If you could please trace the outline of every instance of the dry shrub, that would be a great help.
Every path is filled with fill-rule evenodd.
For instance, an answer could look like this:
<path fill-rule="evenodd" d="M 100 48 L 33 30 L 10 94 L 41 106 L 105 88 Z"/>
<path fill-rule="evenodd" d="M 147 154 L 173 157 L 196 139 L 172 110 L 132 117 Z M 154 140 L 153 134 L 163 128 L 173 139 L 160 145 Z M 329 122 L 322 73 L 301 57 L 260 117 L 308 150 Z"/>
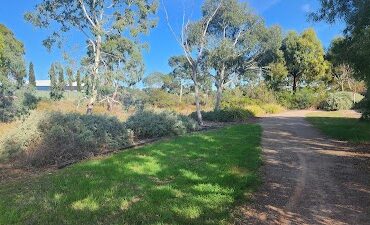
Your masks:
<path fill-rule="evenodd" d="M 133 135 L 117 118 L 104 116 L 72 114 L 51 113 L 39 123 L 38 130 L 40 134 L 39 144 L 33 149 L 24 155 L 27 164 L 38 167 L 47 165 L 62 164 L 67 162 L 80 160 L 100 153 L 104 151 L 122 148 L 133 143 Z"/>

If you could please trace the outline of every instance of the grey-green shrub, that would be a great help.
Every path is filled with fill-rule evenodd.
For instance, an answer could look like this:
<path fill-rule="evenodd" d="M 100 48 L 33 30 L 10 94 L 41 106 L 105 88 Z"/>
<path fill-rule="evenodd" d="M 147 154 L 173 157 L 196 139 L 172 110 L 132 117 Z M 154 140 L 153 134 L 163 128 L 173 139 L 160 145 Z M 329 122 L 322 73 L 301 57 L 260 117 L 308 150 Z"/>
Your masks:
<path fill-rule="evenodd" d="M 35 144 L 35 140 L 39 138 L 38 125 L 40 120 L 44 119 L 45 114 L 41 112 L 32 111 L 28 117 L 23 120 L 19 120 L 12 122 L 11 129 L 7 129 L 7 131 L 0 135 L 0 161 L 3 161 L 15 158 L 21 153 L 25 151 L 33 145 Z"/>
<path fill-rule="evenodd" d="M 330 93 L 328 97 L 321 103 L 320 108 L 324 110 L 331 111 L 343 110 L 347 110 L 351 109 L 354 105 L 353 99 L 352 98 L 352 94 L 348 94 L 347 92 L 336 92 L 334 93 Z"/>
<path fill-rule="evenodd" d="M 27 162 L 34 166 L 42 166 L 47 165 L 62 164 L 66 162 L 80 160 L 107 150 L 112 150 L 121 148 L 133 143 L 132 132 L 128 130 L 124 124 L 120 122 L 117 118 L 113 117 L 90 115 L 70 114 L 52 113 L 40 122 L 38 129 L 41 137 L 36 148 L 27 155 Z"/>
<path fill-rule="evenodd" d="M 307 88 L 303 88 L 298 90 L 294 93 L 289 91 L 278 92 L 278 100 L 280 104 L 289 109 L 302 109 L 317 108 L 326 96 L 325 92 L 317 91 L 313 89 Z"/>
<path fill-rule="evenodd" d="M 225 109 L 224 109 L 213 111 L 206 112 L 202 111 L 202 115 L 204 120 L 206 121 L 223 122 L 240 122 L 245 121 L 254 116 L 253 115 L 250 111 L 244 109 L 238 108 L 227 108 Z M 192 118 L 196 118 L 196 112 L 194 112 L 190 115 Z"/>
<path fill-rule="evenodd" d="M 195 120 L 177 114 L 173 112 L 164 111 L 158 113 L 150 111 L 139 111 L 127 119 L 126 124 L 127 128 L 133 131 L 136 138 L 142 139 L 145 138 L 153 138 L 165 136 L 178 135 L 184 134 L 188 132 L 193 131 L 197 129 L 197 125 Z"/>

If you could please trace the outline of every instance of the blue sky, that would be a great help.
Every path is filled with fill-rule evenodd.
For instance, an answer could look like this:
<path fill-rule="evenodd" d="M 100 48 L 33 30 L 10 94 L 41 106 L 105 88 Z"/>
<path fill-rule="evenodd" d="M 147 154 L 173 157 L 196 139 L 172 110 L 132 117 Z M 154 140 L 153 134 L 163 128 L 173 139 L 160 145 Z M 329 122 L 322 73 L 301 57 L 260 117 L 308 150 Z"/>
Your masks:
<path fill-rule="evenodd" d="M 48 31 L 34 28 L 32 25 L 24 21 L 23 16 L 25 12 L 31 10 L 38 1 L 28 0 L 13 0 L 7 2 L 6 7 L 0 7 L 0 23 L 4 24 L 14 32 L 17 38 L 25 44 L 26 52 L 26 60 L 28 64 L 31 60 L 34 64 L 37 79 L 47 79 L 47 72 L 52 62 L 62 60 L 62 52 L 67 52 L 71 55 L 77 56 L 83 54 L 85 50 L 83 37 L 76 32 L 69 33 L 68 38 L 72 40 L 65 46 L 63 50 L 54 50 L 49 53 L 42 44 L 42 40 L 47 36 Z M 333 38 L 340 35 L 343 28 L 342 24 L 331 25 L 323 23 L 315 23 L 307 21 L 307 13 L 313 11 L 319 7 L 317 0 L 244 0 L 260 15 L 264 18 L 267 25 L 280 25 L 284 31 L 295 30 L 300 32 L 307 28 L 312 27 L 315 29 L 324 46 L 327 47 Z M 181 49 L 177 44 L 167 26 L 162 7 L 158 13 L 159 23 L 157 27 L 151 31 L 150 35 L 143 38 L 150 44 L 150 50 L 144 53 L 146 68 L 146 74 L 156 71 L 168 72 L 169 68 L 167 63 L 170 56 L 181 54 Z M 193 18 L 197 18 L 200 13 L 200 6 L 203 1 L 199 0 L 164 0 L 168 9 L 170 18 L 174 27 L 178 27 L 181 22 L 182 13 L 184 4 L 188 15 L 192 12 Z"/>

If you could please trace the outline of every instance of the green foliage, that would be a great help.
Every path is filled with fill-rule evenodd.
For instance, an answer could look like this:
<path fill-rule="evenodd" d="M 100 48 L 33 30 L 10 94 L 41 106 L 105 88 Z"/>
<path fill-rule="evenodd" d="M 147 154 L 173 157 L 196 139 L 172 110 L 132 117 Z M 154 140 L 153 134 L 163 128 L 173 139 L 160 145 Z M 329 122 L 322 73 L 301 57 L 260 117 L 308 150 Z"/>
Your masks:
<path fill-rule="evenodd" d="M 204 120 L 206 121 L 221 122 L 242 122 L 246 121 L 253 116 L 252 113 L 247 110 L 239 108 L 226 108 L 219 110 L 206 112 L 202 111 L 202 115 Z M 196 112 L 193 112 L 189 117 L 196 118 Z"/>
<path fill-rule="evenodd" d="M 368 90 L 370 86 L 370 65 L 369 61 L 370 57 L 370 0 L 364 0 L 360 1 L 352 0 L 339 0 L 327 1 L 321 0 L 321 9 L 311 15 L 314 20 L 319 21 L 323 20 L 332 23 L 338 20 L 343 20 L 346 24 L 345 37 L 335 42 L 335 59 L 348 64 L 353 67 L 356 77 L 366 82 Z M 366 111 L 370 111 L 370 104 L 369 106 Z"/>
<path fill-rule="evenodd" d="M 29 116 L 24 120 L 20 120 L 14 121 L 8 126 L 11 126 L 11 129 L 7 129 L 5 132 L 0 135 L 0 161 L 6 161 L 16 159 L 21 154 L 25 152 L 29 149 L 35 145 L 35 140 L 38 140 L 39 136 L 38 130 L 38 126 L 40 121 L 45 118 L 45 114 L 37 111 L 31 111 Z"/>
<path fill-rule="evenodd" d="M 254 104 L 250 104 L 252 105 L 247 105 L 242 108 L 244 108 L 249 111 L 252 115 L 256 117 L 256 116 L 260 116 L 266 114 L 266 112 L 260 105 Z"/>
<path fill-rule="evenodd" d="M 176 113 L 172 112 L 165 111 L 157 113 L 148 111 L 138 111 L 126 121 L 127 128 L 133 131 L 135 136 L 140 139 L 161 137 L 165 136 L 180 135 L 197 129 L 197 123 L 193 119 L 178 115 Z"/>
<path fill-rule="evenodd" d="M 325 97 L 325 92 L 323 92 L 316 90 L 308 88 L 303 88 L 294 93 L 287 91 L 278 93 L 278 100 L 280 104 L 289 109 L 304 109 L 317 108 L 322 101 Z"/>
<path fill-rule="evenodd" d="M 275 103 L 277 102 L 276 97 L 276 93 L 271 89 L 264 83 L 261 83 L 256 86 L 251 86 L 246 88 L 245 95 L 251 99 L 253 99 L 257 101 L 258 103 L 262 104 L 271 103 Z"/>
<path fill-rule="evenodd" d="M 36 81 L 34 69 L 34 68 L 32 61 L 29 65 L 29 85 L 34 86 L 32 87 L 36 87 Z"/>
<path fill-rule="evenodd" d="M 267 28 L 264 23 L 262 18 L 253 13 L 246 3 L 235 0 L 224 1 L 214 0 L 206 0 L 202 8 L 204 16 L 210 15 L 218 4 L 222 4 L 221 5 L 214 18 L 210 23 L 209 30 L 209 39 L 212 47 L 208 49 L 206 64 L 216 73 L 212 76 L 215 80 L 215 85 L 217 90 L 215 110 L 219 110 L 221 107 L 222 92 L 227 84 L 236 79 L 236 76 L 245 79 L 249 79 L 249 71 L 259 63 L 262 55 L 269 51 L 277 51 L 281 46 L 281 29 L 278 27 Z"/>
<path fill-rule="evenodd" d="M 23 84 L 23 80 L 26 75 L 26 69 L 24 60 L 24 56 L 25 52 L 23 43 L 16 39 L 14 35 L 11 30 L 9 30 L 5 25 L 0 24 L 0 95 L 5 94 L 3 93 L 10 90 L 8 89 L 14 89 L 14 85 L 16 85 L 19 89 Z M 13 83 L 15 80 L 16 84 Z"/>
<path fill-rule="evenodd" d="M 308 29 L 299 35 L 295 32 L 290 32 L 287 36 L 283 41 L 282 50 L 284 53 L 285 62 L 288 70 L 289 76 L 291 78 L 293 91 L 295 92 L 301 83 L 309 84 L 313 82 L 316 82 L 323 78 L 327 73 L 328 68 L 328 63 L 323 56 L 325 56 L 323 47 L 316 35 L 315 31 L 312 29 Z"/>
<path fill-rule="evenodd" d="M 160 89 L 153 89 L 151 90 L 147 90 L 147 95 L 145 100 L 147 104 L 161 108 L 167 108 L 179 105 L 179 97 L 173 94 L 171 94 L 167 92 Z"/>
<path fill-rule="evenodd" d="M 64 37 L 69 31 L 74 30 L 80 31 L 86 38 L 83 43 L 88 43 L 87 53 L 81 63 L 86 70 L 89 77 L 88 78 L 85 87 L 92 103 L 100 96 L 108 95 L 118 88 L 118 84 L 124 83 L 130 86 L 138 82 L 141 78 L 144 72 L 144 66 L 141 51 L 148 46 L 142 43 L 141 34 L 147 34 L 152 28 L 156 26 L 156 19 L 150 17 L 157 12 L 158 4 L 156 0 L 114 0 L 116 1 L 104 0 L 69 1 L 63 0 L 42 0 L 36 4 L 33 11 L 25 14 L 25 19 L 37 27 L 45 29 L 51 32 L 47 39 L 43 41 L 44 46 L 49 50 L 54 46 L 61 47 L 63 43 Z M 60 98 L 61 94 L 59 89 L 52 97 L 56 99 Z"/>
<path fill-rule="evenodd" d="M 63 97 L 64 90 L 65 86 L 64 81 L 64 74 L 62 66 L 58 63 L 53 63 L 50 68 L 48 74 L 49 72 L 50 82 L 50 97 L 51 99 L 56 101 L 62 99 Z"/>
<path fill-rule="evenodd" d="M 115 150 L 126 146 L 132 143 L 132 135 L 118 119 L 113 117 L 72 114 L 51 113 L 39 123 L 39 127 L 40 139 L 38 144 L 33 150 L 29 152 L 26 159 L 28 164 L 35 166 L 41 166 L 58 164 L 62 164 L 72 160 L 74 161 L 83 159 L 107 150 Z"/>
<path fill-rule="evenodd" d="M 281 106 L 277 104 L 269 103 L 271 104 L 264 104 L 262 105 L 262 109 L 268 114 L 274 114 L 282 112 L 285 110 L 284 107 Z"/>
<path fill-rule="evenodd" d="M 330 111 L 347 110 L 348 110 L 354 107 L 355 103 L 357 103 L 361 101 L 364 97 L 356 93 L 355 94 L 351 92 L 333 92 L 335 93 L 330 93 L 328 97 L 321 103 L 320 108 L 324 110 Z"/>
<path fill-rule="evenodd" d="M 338 92 L 334 93 L 330 93 L 326 100 L 325 101 L 321 103 L 320 108 L 324 110 L 330 111 L 347 110 L 351 109 L 353 105 L 353 102 L 351 98 L 341 92 Z"/>
<path fill-rule="evenodd" d="M 0 121 L 3 122 L 9 122 L 19 117 L 24 116 L 29 114 L 29 111 L 35 109 L 39 100 L 40 99 L 36 97 L 33 89 L 25 87 L 24 87 L 20 89 L 16 91 L 15 91 L 13 96 L 6 96 L 0 97 Z"/>
<path fill-rule="evenodd" d="M 238 125 L 214 131 L 192 134 L 152 144 L 132 150 L 118 153 L 104 158 L 83 162 L 62 170 L 36 178 L 30 177 L 24 182 L 11 182 L 0 186 L 0 221 L 4 224 L 60 224 L 62 220 L 64 224 L 120 224 L 124 223 L 129 224 L 224 224 L 230 221 L 232 208 L 239 204 L 244 204 L 246 196 L 250 196 L 260 183 L 258 170 L 261 164 L 260 146 L 261 128 L 257 125 Z"/>

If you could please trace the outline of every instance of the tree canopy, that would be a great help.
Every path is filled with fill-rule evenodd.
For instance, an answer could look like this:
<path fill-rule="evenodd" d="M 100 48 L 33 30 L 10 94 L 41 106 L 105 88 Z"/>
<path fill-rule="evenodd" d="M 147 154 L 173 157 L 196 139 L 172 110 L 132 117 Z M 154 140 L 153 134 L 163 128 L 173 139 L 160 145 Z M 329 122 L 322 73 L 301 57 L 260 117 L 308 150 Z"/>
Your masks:
<path fill-rule="evenodd" d="M 25 52 L 23 43 L 16 39 L 12 31 L 5 26 L 0 23 L 0 89 L 9 89 L 13 84 L 12 80 L 16 80 L 18 88 L 23 84 L 23 80 L 26 75 L 26 69 L 25 65 L 24 56 Z"/>
<path fill-rule="evenodd" d="M 121 76 L 129 74 L 141 72 L 142 68 L 140 60 L 141 55 L 140 34 L 145 34 L 156 25 L 156 19 L 150 16 L 156 13 L 158 5 L 157 1 L 145 0 L 79 0 L 75 1 L 61 0 L 43 0 L 35 6 L 35 10 L 25 14 L 25 19 L 38 27 L 43 28 L 55 29 L 43 43 L 49 50 L 53 45 L 61 46 L 63 42 L 63 35 L 72 29 L 78 31 L 85 36 L 88 47 L 88 57 L 84 60 L 87 73 L 90 75 L 89 84 L 84 87 L 92 89 L 87 92 L 91 94 L 90 105 L 94 103 L 98 96 L 99 83 L 100 84 L 108 79 L 102 78 L 103 74 L 107 74 L 106 69 L 112 70 L 116 68 L 121 77 L 117 80 L 123 80 Z M 125 74 L 120 70 L 124 69 Z"/>
<path fill-rule="evenodd" d="M 312 29 L 308 29 L 300 35 L 293 31 L 288 34 L 283 41 L 282 48 L 289 76 L 292 81 L 292 88 L 294 92 L 296 91 L 298 86 L 302 84 L 307 85 L 322 78 L 327 75 L 328 65 L 327 61 L 325 59 L 325 53 L 321 43 L 317 37 L 315 31 Z"/>

